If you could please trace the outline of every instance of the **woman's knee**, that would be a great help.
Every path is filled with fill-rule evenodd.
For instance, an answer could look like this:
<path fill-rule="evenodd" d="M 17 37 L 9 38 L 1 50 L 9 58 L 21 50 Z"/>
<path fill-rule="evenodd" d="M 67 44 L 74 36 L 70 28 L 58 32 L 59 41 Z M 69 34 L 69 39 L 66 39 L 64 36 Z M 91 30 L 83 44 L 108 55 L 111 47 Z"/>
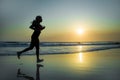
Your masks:
<path fill-rule="evenodd" d="M 35 47 L 29 47 L 29 50 L 31 50 Z"/>

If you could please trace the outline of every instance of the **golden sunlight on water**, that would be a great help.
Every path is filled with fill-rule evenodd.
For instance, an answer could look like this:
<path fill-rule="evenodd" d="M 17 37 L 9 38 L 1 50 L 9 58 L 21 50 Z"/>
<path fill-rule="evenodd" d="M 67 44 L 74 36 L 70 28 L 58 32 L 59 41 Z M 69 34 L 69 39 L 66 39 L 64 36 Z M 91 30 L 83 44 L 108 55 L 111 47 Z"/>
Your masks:
<path fill-rule="evenodd" d="M 80 52 L 78 58 L 79 56 L 79 62 L 82 63 L 83 61 L 83 54 L 84 53 Z M 82 46 L 79 46 L 80 51 L 82 51 Z"/>
<path fill-rule="evenodd" d="M 83 61 L 83 53 L 80 52 L 79 55 L 79 60 L 81 64 Z"/>

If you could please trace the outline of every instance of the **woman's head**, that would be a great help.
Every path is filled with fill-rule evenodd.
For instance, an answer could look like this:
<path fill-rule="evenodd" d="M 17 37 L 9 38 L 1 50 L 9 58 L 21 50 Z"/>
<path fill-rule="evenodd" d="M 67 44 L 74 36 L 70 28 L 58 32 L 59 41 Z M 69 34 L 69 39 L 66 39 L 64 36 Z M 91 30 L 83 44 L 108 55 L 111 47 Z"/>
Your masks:
<path fill-rule="evenodd" d="M 40 16 L 36 16 L 36 21 L 41 22 L 42 22 L 42 17 Z"/>

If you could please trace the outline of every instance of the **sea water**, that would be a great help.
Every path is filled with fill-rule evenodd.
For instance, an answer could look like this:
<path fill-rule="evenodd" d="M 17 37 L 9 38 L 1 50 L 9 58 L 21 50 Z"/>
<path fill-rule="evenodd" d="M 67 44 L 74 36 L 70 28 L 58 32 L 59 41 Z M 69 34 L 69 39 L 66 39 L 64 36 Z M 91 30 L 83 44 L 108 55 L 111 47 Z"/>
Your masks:
<path fill-rule="evenodd" d="M 115 49 L 120 49 L 120 42 L 42 42 L 38 45 L 40 45 L 40 54 L 63 54 L 74 53 L 85 52 L 98 51 L 102 50 Z M 0 55 L 16 55 L 17 51 L 20 51 L 28 47 L 29 47 L 30 43 L 28 42 L 0 42 Z M 34 49 L 27 52 L 23 53 L 23 55 L 35 55 L 35 47 Z"/>

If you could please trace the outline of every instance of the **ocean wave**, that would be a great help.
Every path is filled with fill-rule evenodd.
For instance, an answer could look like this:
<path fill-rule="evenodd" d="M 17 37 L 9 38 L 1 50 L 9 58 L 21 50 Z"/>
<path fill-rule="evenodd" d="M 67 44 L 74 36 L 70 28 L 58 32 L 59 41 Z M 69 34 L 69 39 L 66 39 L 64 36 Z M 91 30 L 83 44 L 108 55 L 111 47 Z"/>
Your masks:
<path fill-rule="evenodd" d="M 82 45 L 82 46 L 86 45 L 84 46 L 88 45 L 86 46 L 93 45 L 120 45 L 120 42 L 41 42 L 39 45 L 43 47 L 45 47 L 52 46 L 50 47 L 55 46 L 77 46 Z M 0 47 L 22 47 L 29 46 L 30 43 L 28 42 L 0 42 Z"/>
<path fill-rule="evenodd" d="M 48 47 L 46 50 L 46 47 L 42 47 L 41 51 L 40 49 L 40 54 L 43 55 L 56 54 L 70 54 L 84 52 L 84 53 L 88 52 L 99 51 L 113 49 L 119 49 L 120 47 L 120 45 L 113 45 L 115 46 L 111 45 L 113 46 L 103 46 L 95 47 L 97 46 L 92 47 L 88 46 L 90 47 L 86 46 L 88 47 L 84 49 L 78 49 L 75 47 L 66 47 L 68 46 L 64 47 L 56 47 L 58 48 L 54 47 Z M 18 48 L 14 47 L 13 49 L 9 49 L 1 50 L 0 55 L 16 55 L 17 50 L 20 50 Z M 25 54 L 22 55 L 35 55 L 35 52 L 31 51 L 30 52 L 26 52 Z"/>

